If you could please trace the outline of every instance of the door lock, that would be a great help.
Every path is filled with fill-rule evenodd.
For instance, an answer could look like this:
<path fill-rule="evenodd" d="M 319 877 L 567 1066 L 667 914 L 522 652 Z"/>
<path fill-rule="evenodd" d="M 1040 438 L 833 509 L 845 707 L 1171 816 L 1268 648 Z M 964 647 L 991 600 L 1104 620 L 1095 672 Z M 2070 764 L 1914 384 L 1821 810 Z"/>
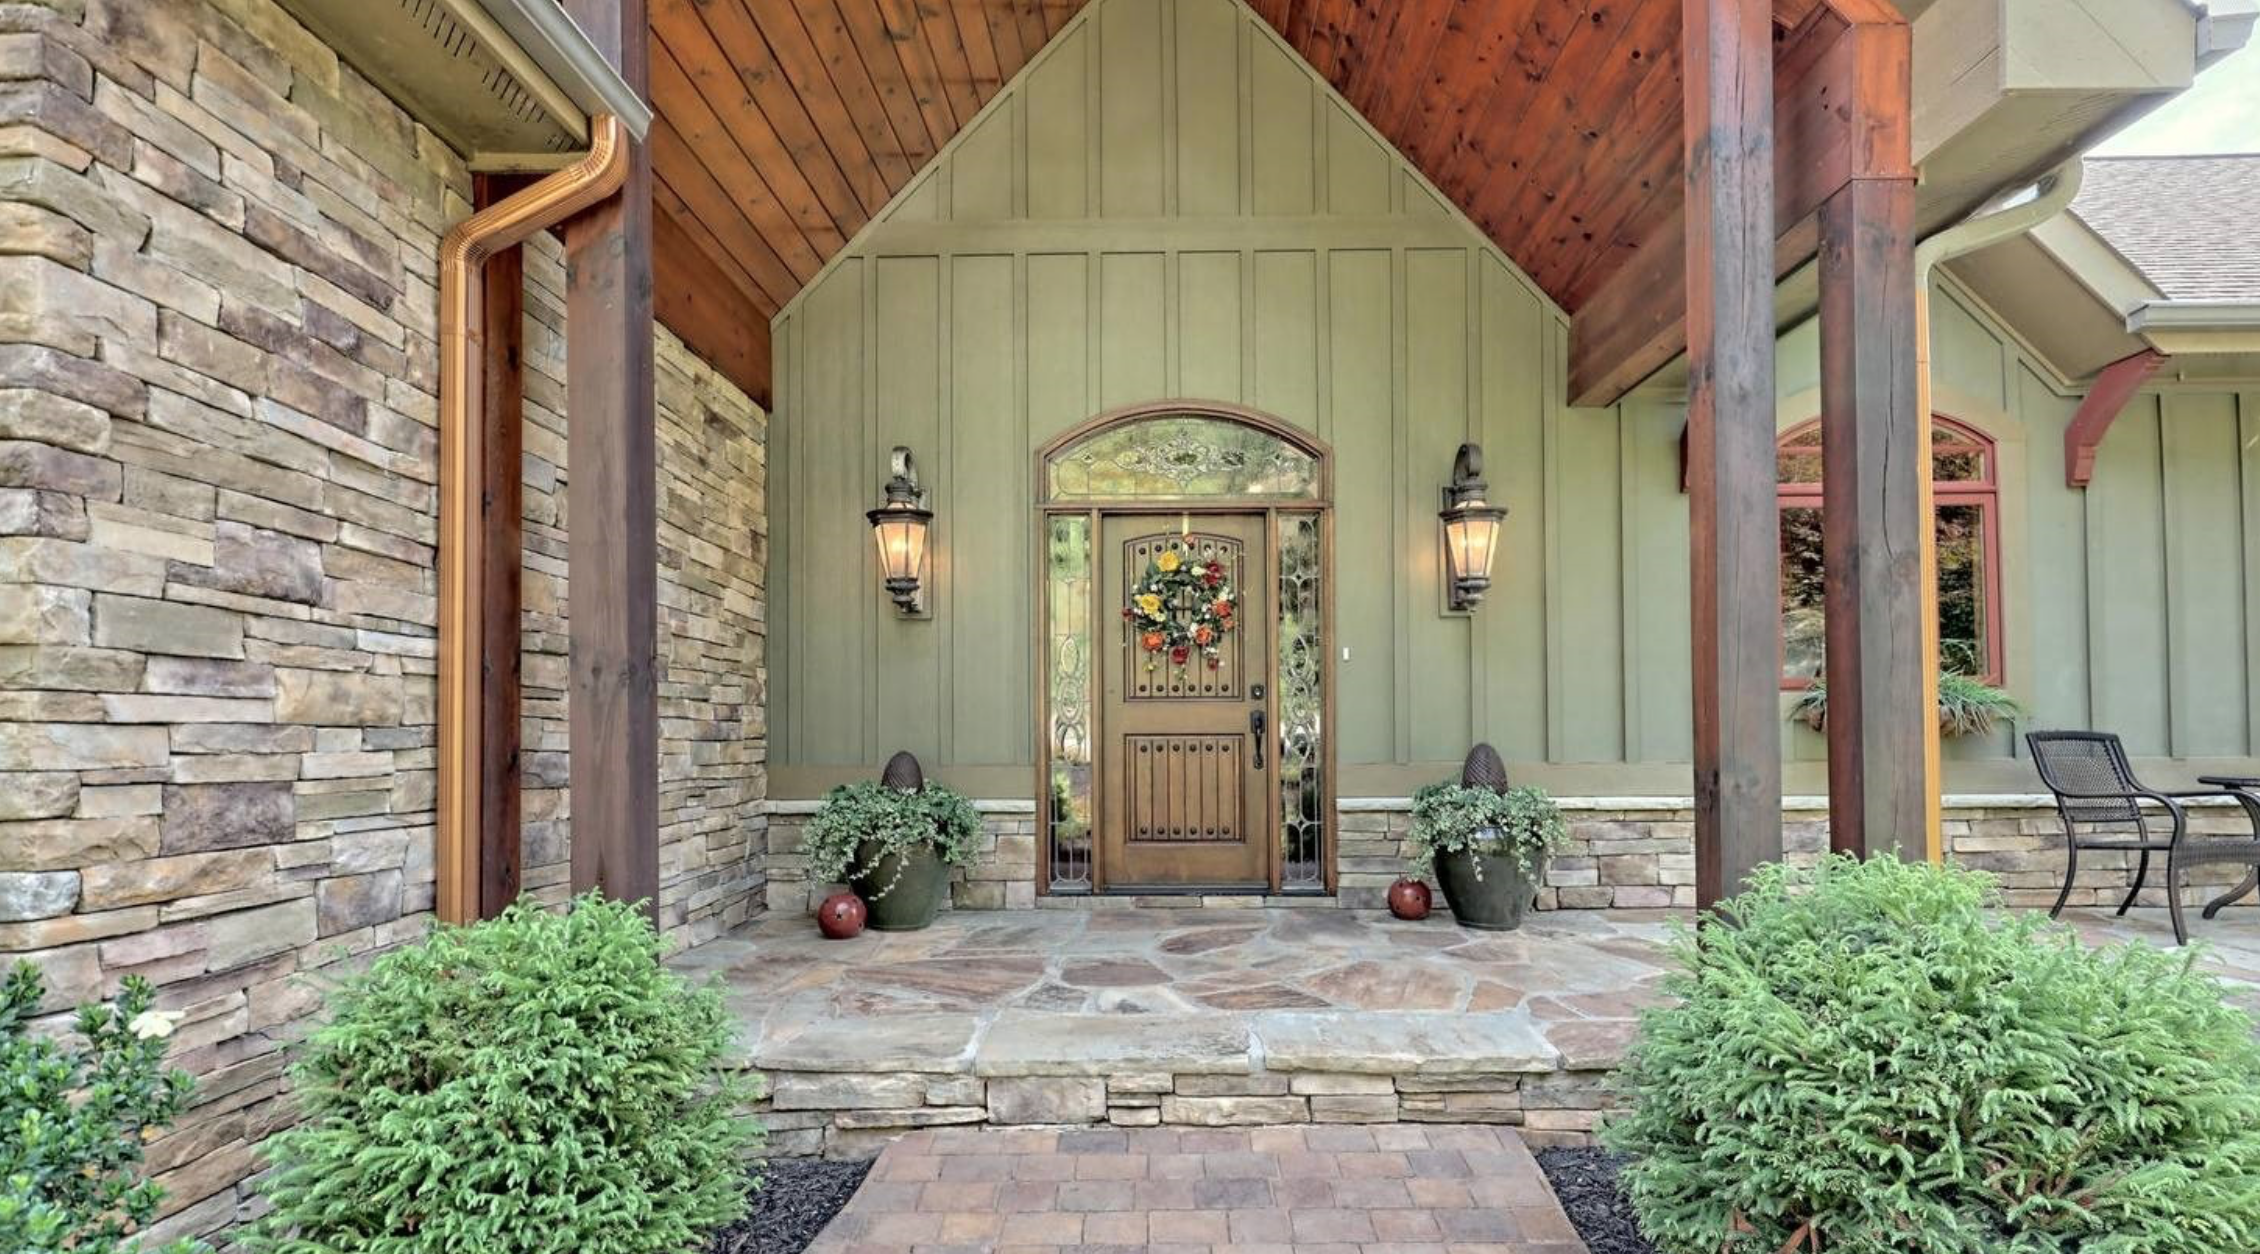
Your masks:
<path fill-rule="evenodd" d="M 1249 719 L 1254 760 L 1253 765 L 1255 770 L 1260 771 L 1265 767 L 1265 740 L 1266 718 L 1265 712 L 1261 707 L 1251 710 Z"/>

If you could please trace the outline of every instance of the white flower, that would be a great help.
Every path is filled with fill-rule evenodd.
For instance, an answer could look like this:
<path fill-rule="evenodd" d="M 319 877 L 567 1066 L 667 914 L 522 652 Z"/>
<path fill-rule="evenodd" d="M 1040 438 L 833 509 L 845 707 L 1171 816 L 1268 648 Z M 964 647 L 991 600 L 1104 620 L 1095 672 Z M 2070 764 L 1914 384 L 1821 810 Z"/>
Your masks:
<path fill-rule="evenodd" d="M 141 1039 L 163 1039 L 171 1036 L 180 1022 L 185 1018 L 185 1012 L 171 1011 L 147 1010 L 134 1017 L 127 1026 L 133 1035 Z"/>

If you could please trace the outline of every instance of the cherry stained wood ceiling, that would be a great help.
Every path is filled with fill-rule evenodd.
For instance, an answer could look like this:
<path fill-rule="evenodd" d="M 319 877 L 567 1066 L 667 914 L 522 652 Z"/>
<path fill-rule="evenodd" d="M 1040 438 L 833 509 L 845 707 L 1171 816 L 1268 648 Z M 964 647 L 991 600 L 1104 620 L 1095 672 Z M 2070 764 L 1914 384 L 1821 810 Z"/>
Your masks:
<path fill-rule="evenodd" d="M 661 312 L 701 305 L 676 323 L 771 317 L 1073 17 L 1086 0 L 648 0 L 652 31 L 650 81 Z M 1679 0 L 1249 0 L 1252 7 L 1562 306 L 1574 313 L 1679 209 L 1682 169 Z M 765 326 L 732 375 L 765 397 L 769 371 Z M 1824 0 L 1773 0 L 1777 26 L 1794 27 Z"/>
<path fill-rule="evenodd" d="M 1679 201 L 1681 164 L 1680 0 L 1252 0 L 1255 9 L 1545 291 L 1574 313 Z"/>

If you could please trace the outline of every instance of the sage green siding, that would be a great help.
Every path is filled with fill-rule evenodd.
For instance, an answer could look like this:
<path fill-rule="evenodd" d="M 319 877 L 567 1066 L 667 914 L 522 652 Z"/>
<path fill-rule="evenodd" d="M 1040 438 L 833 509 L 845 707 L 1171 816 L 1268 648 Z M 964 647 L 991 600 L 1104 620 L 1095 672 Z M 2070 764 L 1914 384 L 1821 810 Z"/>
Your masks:
<path fill-rule="evenodd" d="M 1571 793 L 1686 792 L 1689 736 L 1687 508 L 1678 488 L 1682 401 L 1659 391 L 1591 412 L 1561 406 L 1569 327 L 1563 313 L 1438 196 L 1251 13 L 1231 0 L 1099 0 L 1063 33 L 777 321 L 771 703 L 779 796 L 804 793 L 909 748 L 938 774 L 985 796 L 1029 796 L 1035 746 L 1033 454 L 1052 437 L 1106 408 L 1175 396 L 1250 404 L 1316 434 L 1335 451 L 1338 746 L 1344 796 L 1391 794 L 1450 768 L 1475 738 L 1492 740 L 1521 774 Z M 2118 423 L 2087 493 L 2063 487 L 2060 434 L 2078 400 L 1951 282 L 1935 302 L 1937 405 L 2001 442 L 2009 683 L 2046 724 L 2113 726 L 2143 755 L 2211 759 L 2252 751 L 2253 564 L 2260 559 L 2260 392 L 2145 394 Z M 1443 612 L 1435 508 L 1456 446 L 1481 441 L 1494 497 L 1512 507 L 1489 598 L 1473 617 Z M 875 503 L 893 444 L 912 446 L 938 511 L 928 619 L 900 619 L 883 596 L 863 510 Z M 1817 334 L 1810 323 L 1782 337 L 1779 420 L 1785 427 L 1817 414 Z M 1954 790 L 2031 787 L 2005 735 L 1952 745 Z M 1799 728 L 1787 737 L 1792 790 L 1818 791 L 1821 741 Z"/>

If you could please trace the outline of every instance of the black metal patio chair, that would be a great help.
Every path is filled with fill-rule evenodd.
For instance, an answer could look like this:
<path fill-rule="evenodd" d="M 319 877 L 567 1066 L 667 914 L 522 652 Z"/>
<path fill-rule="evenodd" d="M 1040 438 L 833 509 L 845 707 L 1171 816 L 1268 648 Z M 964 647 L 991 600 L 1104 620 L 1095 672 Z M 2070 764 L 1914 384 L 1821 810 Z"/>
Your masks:
<path fill-rule="evenodd" d="M 2202 916 L 2211 920 L 2221 909 L 2260 885 L 2260 777 L 2201 776 L 2205 789 L 2167 792 L 2146 787 L 2136 778 L 2117 734 L 2080 731 L 2034 731 L 2025 737 L 2043 782 L 2053 794 L 2066 832 L 2068 865 L 2064 885 L 2049 914 L 2059 917 L 2072 891 L 2081 851 L 2135 851 L 2139 856 L 2134 883 L 2116 913 L 2124 916 L 2145 884 L 2153 853 L 2165 853 L 2167 900 L 2177 944 L 2188 942 L 2180 889 L 2185 875 L 2195 866 L 2234 863 L 2248 867 L 2243 883 L 2208 904 Z M 2191 838 L 2184 800 L 2227 796 L 2237 799 L 2254 827 L 2252 839 L 2204 840 Z"/>

